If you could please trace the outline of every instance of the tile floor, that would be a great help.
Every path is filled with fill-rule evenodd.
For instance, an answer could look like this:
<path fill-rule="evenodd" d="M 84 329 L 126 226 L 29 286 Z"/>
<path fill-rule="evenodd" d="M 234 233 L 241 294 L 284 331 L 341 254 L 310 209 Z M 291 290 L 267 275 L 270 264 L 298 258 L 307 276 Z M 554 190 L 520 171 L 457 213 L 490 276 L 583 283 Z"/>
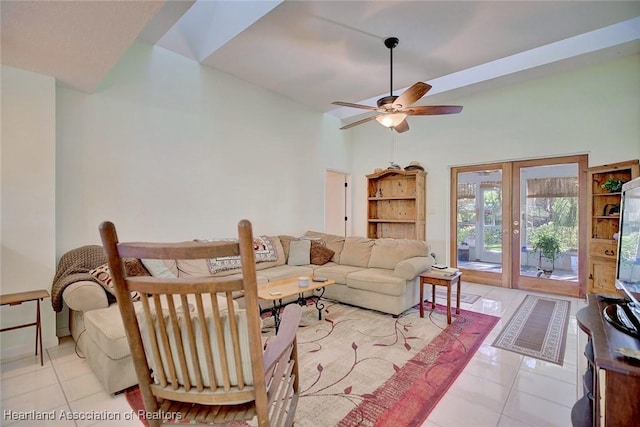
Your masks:
<path fill-rule="evenodd" d="M 572 316 L 569 324 L 564 363 L 563 367 L 491 347 L 492 342 L 528 292 L 462 282 L 462 291 L 483 296 L 472 305 L 463 303 L 462 308 L 497 316 L 502 318 L 464 370 L 424 423 L 423 427 L 566 427 L 571 426 L 570 417 L 571 407 L 582 394 L 581 376 L 586 368 L 583 351 L 587 336 L 579 330 L 575 318 L 575 312 L 586 304 L 582 299 L 570 298 Z M 106 393 L 85 362 L 76 355 L 73 341 L 65 337 L 58 346 L 46 349 L 44 366 L 40 366 L 37 356 L 2 361 L 0 365 L 1 377 L 1 425 L 21 427 L 46 425 L 59 426 L 142 426 L 133 414 L 123 394 L 113 396 Z M 6 411 L 24 412 L 34 410 L 40 413 L 55 411 L 56 416 L 54 421 L 28 421 L 10 420 Z M 81 415 L 91 416 L 95 419 L 72 419 Z M 119 420 L 105 419 L 116 416 Z M 60 414 L 64 414 L 66 419 L 61 419 Z"/>

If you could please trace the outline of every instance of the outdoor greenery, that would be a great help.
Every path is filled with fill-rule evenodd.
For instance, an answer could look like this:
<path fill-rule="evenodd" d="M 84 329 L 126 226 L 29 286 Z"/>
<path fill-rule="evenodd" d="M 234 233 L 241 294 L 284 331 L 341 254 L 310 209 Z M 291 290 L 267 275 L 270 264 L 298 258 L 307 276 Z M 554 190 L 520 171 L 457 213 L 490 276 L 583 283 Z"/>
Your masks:
<path fill-rule="evenodd" d="M 529 244 L 533 246 L 533 238 L 536 236 L 538 228 L 545 226 L 552 229 L 558 240 L 562 250 L 574 249 L 578 247 L 578 202 L 577 197 L 564 197 L 560 198 L 532 198 L 527 206 L 527 235 L 529 238 Z"/>
<path fill-rule="evenodd" d="M 553 262 L 562 249 L 560 240 L 558 236 L 553 222 L 550 222 L 541 226 L 534 231 L 531 241 L 533 249 L 540 251 L 541 256 Z"/>
<path fill-rule="evenodd" d="M 627 234 L 621 242 L 620 253 L 620 259 L 622 263 L 628 264 L 630 260 L 636 260 L 638 249 L 640 246 L 640 231 L 638 231 Z"/>
<path fill-rule="evenodd" d="M 521 243 L 527 247 L 541 251 L 541 256 L 553 262 L 561 252 L 578 249 L 578 197 L 536 197 L 527 199 L 526 204 L 526 212 L 523 219 L 527 241 Z M 498 189 L 484 191 L 482 217 L 476 218 L 476 199 L 458 199 L 458 244 L 476 239 L 476 226 L 478 220 L 483 222 L 483 247 L 488 250 L 501 251 L 502 247 L 502 240 L 501 193 Z"/>
<path fill-rule="evenodd" d="M 502 247 L 502 237 L 501 194 L 498 188 L 484 191 L 484 208 L 483 217 L 480 219 L 484 224 L 483 230 L 484 234 L 484 248 L 488 250 L 501 251 Z M 466 242 L 470 239 L 476 239 L 476 212 L 475 199 L 463 199 L 458 201 L 458 243 Z"/>

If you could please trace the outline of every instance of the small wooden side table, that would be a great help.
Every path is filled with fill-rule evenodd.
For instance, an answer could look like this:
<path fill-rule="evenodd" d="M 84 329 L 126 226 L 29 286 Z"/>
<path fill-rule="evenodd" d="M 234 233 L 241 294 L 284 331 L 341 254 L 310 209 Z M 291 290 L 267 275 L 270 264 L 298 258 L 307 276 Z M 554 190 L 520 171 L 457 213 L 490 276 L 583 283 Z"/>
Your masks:
<path fill-rule="evenodd" d="M 449 276 L 445 276 L 435 273 L 425 272 L 420 275 L 420 317 L 424 318 L 424 285 L 429 283 L 432 287 L 432 309 L 435 308 L 435 292 L 436 286 L 447 286 L 447 323 L 451 325 L 451 287 L 457 284 L 456 309 L 456 314 L 460 314 L 461 279 L 462 273 L 458 271 L 455 275 Z"/>
<path fill-rule="evenodd" d="M 37 290 L 10 294 L 0 295 L 0 306 L 8 305 L 10 306 L 19 305 L 25 302 L 36 301 L 36 321 L 34 322 L 0 329 L 1 332 L 28 327 L 36 326 L 36 333 L 35 354 L 38 355 L 38 345 L 40 349 L 40 357 L 41 367 L 43 364 L 42 331 L 41 324 L 40 305 L 40 301 L 50 296 L 47 290 L 41 289 L 43 290 Z"/>

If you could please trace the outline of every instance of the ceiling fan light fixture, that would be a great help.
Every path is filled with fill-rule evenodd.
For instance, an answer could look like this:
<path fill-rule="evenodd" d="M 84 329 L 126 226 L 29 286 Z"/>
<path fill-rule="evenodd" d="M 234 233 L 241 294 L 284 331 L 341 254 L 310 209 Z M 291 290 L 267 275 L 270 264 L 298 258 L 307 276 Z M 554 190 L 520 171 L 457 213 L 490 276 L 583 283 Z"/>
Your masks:
<path fill-rule="evenodd" d="M 386 127 L 391 128 L 395 127 L 405 120 L 407 116 L 407 114 L 399 112 L 397 113 L 391 113 L 377 116 L 376 119 L 380 124 Z"/>

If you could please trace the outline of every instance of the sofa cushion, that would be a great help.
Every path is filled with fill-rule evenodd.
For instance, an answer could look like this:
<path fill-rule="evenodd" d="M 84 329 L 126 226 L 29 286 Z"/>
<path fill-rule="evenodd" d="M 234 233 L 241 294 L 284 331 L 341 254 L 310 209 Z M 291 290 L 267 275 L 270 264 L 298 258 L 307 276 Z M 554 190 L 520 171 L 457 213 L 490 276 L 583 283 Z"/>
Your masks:
<path fill-rule="evenodd" d="M 329 234 L 313 231 L 308 231 L 305 233 L 305 237 L 315 238 L 319 238 L 324 243 L 327 248 L 332 250 L 335 252 L 331 259 L 332 262 L 340 263 L 340 257 L 344 246 L 345 238 L 344 236 Z"/>
<path fill-rule="evenodd" d="M 89 311 L 84 313 L 85 332 L 96 345 L 110 358 L 115 360 L 129 356 L 130 351 L 118 304 L 112 304 L 108 307 Z M 221 309 L 226 309 L 226 300 L 219 296 L 218 299 Z M 134 303 L 135 311 L 142 310 L 140 300 Z M 180 301 L 176 295 L 176 307 L 180 306 Z M 205 309 L 209 303 L 204 298 Z M 234 307 L 239 308 L 238 304 L 234 302 Z M 195 303 L 190 298 L 189 303 Z"/>
<path fill-rule="evenodd" d="M 343 249 L 340 258 L 340 264 L 362 267 L 368 267 L 371 251 L 374 244 L 374 240 L 369 238 L 359 237 L 347 237 L 345 240 Z"/>
<path fill-rule="evenodd" d="M 399 262 L 409 258 L 421 256 L 429 256 L 429 246 L 425 241 L 404 239 L 380 238 L 382 239 L 376 239 L 372 248 L 369 260 L 368 267 L 389 269 L 393 270 Z"/>
<path fill-rule="evenodd" d="M 297 240 L 290 242 L 289 256 L 287 260 L 287 264 L 291 266 L 299 266 L 306 265 L 310 264 L 310 253 L 311 241 L 307 240 Z"/>
<path fill-rule="evenodd" d="M 300 240 L 296 237 L 295 237 L 287 235 L 279 235 L 278 237 L 281 243 L 285 257 L 285 264 L 289 257 L 290 245 L 291 241 L 293 241 Z"/>
<path fill-rule="evenodd" d="M 218 344 L 218 340 L 209 338 L 213 360 L 214 378 L 210 377 L 207 364 L 207 360 L 202 338 L 204 329 L 197 317 L 193 316 L 191 322 L 195 337 L 197 358 L 199 365 L 197 369 L 189 346 L 184 346 L 186 365 L 190 383 L 195 385 L 197 372 L 200 374 L 204 386 L 210 386 L 214 381 L 218 387 L 224 387 L 223 372 L 221 368 L 223 355 L 225 355 L 227 360 L 234 360 L 234 346 L 231 342 L 231 323 L 228 319 L 228 311 L 221 314 L 222 322 L 222 332 L 226 343 L 222 348 Z M 242 378 L 242 382 L 247 385 L 253 385 L 252 368 L 247 317 L 246 310 L 238 309 L 235 317 L 238 329 L 238 346 L 240 354 Z M 173 351 L 172 357 L 175 361 L 179 357 L 177 351 L 176 336 L 179 332 L 183 341 L 189 336 L 184 313 L 178 313 L 178 321 L 181 329 L 177 333 L 170 324 L 168 328 L 168 340 Z M 228 363 L 230 384 L 234 386 L 239 383 L 238 374 L 235 363 Z M 210 313 L 205 315 L 206 330 L 213 335 L 217 329 L 217 324 Z M 151 353 L 151 346 L 149 334 L 144 325 L 141 331 L 146 352 Z M 176 371 L 178 383 L 184 384 L 185 380 L 182 368 Z M 155 358 L 151 358 L 149 367 L 155 372 L 159 372 L 155 366 Z M 166 359 L 164 346 L 160 346 L 161 358 Z M 164 323 L 169 323 L 170 319 L 167 313 L 164 317 Z M 164 368 L 165 372 L 170 371 L 167 363 Z M 156 330 L 160 329 L 156 322 Z"/>
<path fill-rule="evenodd" d="M 84 314 L 85 332 L 96 345 L 110 358 L 115 360 L 129 356 L 130 351 L 118 305 L 114 304 L 106 308 L 88 311 Z"/>
<path fill-rule="evenodd" d="M 292 277 L 305 276 L 309 276 L 313 274 L 313 269 L 309 266 L 296 266 L 284 265 L 270 268 L 265 270 L 261 270 L 257 275 L 260 283 L 260 279 L 267 279 L 268 281 L 272 281 Z"/>
<path fill-rule="evenodd" d="M 179 277 L 206 277 L 215 276 L 211 272 L 209 268 L 208 261 L 204 259 L 184 259 L 182 260 L 176 260 L 177 266 L 179 273 Z M 233 274 L 236 271 L 240 271 L 240 269 L 234 270 L 228 270 L 215 275 L 225 276 Z"/>
<path fill-rule="evenodd" d="M 349 288 L 359 289 L 394 296 L 400 296 L 404 294 L 406 290 L 407 282 L 403 279 L 393 276 L 393 270 L 372 268 L 368 268 L 352 273 L 347 276 L 346 283 Z"/>
<path fill-rule="evenodd" d="M 185 342 L 192 330 L 195 337 L 197 358 L 200 368 L 196 369 L 190 346 L 183 345 L 187 371 L 191 384 L 196 383 L 196 371 L 199 371 L 204 385 L 209 386 L 214 380 L 218 386 L 224 386 L 221 365 L 222 354 L 226 353 L 227 360 L 234 360 L 234 347 L 231 343 L 231 323 L 228 319 L 228 312 L 226 299 L 219 294 L 216 299 L 220 309 L 221 318 L 222 334 L 226 343 L 223 348 L 219 347 L 218 340 L 209 338 L 216 335 L 216 331 L 219 327 L 213 315 L 213 309 L 209 298 L 202 298 L 204 316 L 206 325 L 206 329 L 202 325 L 201 320 L 195 310 L 196 301 L 193 295 L 188 295 L 188 314 L 185 313 L 183 304 L 175 303 L 177 322 L 179 326 L 179 330 L 174 329 L 169 311 L 163 308 L 162 313 L 163 322 L 166 327 L 166 334 L 171 347 L 173 360 L 178 360 L 179 356 L 178 352 L 177 335 Z M 244 383 L 249 385 L 253 383 L 251 372 L 251 358 L 249 346 L 248 321 L 245 309 L 238 309 L 238 305 L 234 300 L 235 316 L 238 328 L 238 344 L 241 355 L 243 378 Z M 148 357 L 153 354 L 152 335 L 158 337 L 163 335 L 158 314 L 151 303 L 151 315 L 155 332 L 149 329 L 143 309 L 138 305 L 136 309 L 136 313 L 141 335 L 151 370 L 155 373 L 159 372 L 156 357 Z M 215 380 L 210 378 L 207 366 L 207 358 L 205 354 L 203 335 L 204 330 L 208 331 L 209 335 L 208 341 L 211 345 Z M 229 363 L 230 380 L 232 385 L 237 385 L 238 381 L 235 363 Z M 164 345 L 159 345 L 159 350 L 164 362 L 164 373 L 169 371 Z M 179 383 L 184 384 L 185 380 L 183 369 L 178 369 L 176 373 Z M 186 324 L 190 318 L 191 328 Z M 174 299 L 179 299 L 178 295 L 174 295 Z"/>
<path fill-rule="evenodd" d="M 337 264 L 332 262 L 320 267 L 319 267 L 314 270 L 314 276 L 319 277 L 324 277 L 328 279 L 333 280 L 338 284 L 346 285 L 347 276 L 352 273 L 362 270 L 364 268 L 353 266 Z"/>
<path fill-rule="evenodd" d="M 166 278 L 176 278 L 178 274 L 177 262 L 174 260 L 142 259 L 141 261 L 144 266 L 151 275 L 155 277 Z"/>

